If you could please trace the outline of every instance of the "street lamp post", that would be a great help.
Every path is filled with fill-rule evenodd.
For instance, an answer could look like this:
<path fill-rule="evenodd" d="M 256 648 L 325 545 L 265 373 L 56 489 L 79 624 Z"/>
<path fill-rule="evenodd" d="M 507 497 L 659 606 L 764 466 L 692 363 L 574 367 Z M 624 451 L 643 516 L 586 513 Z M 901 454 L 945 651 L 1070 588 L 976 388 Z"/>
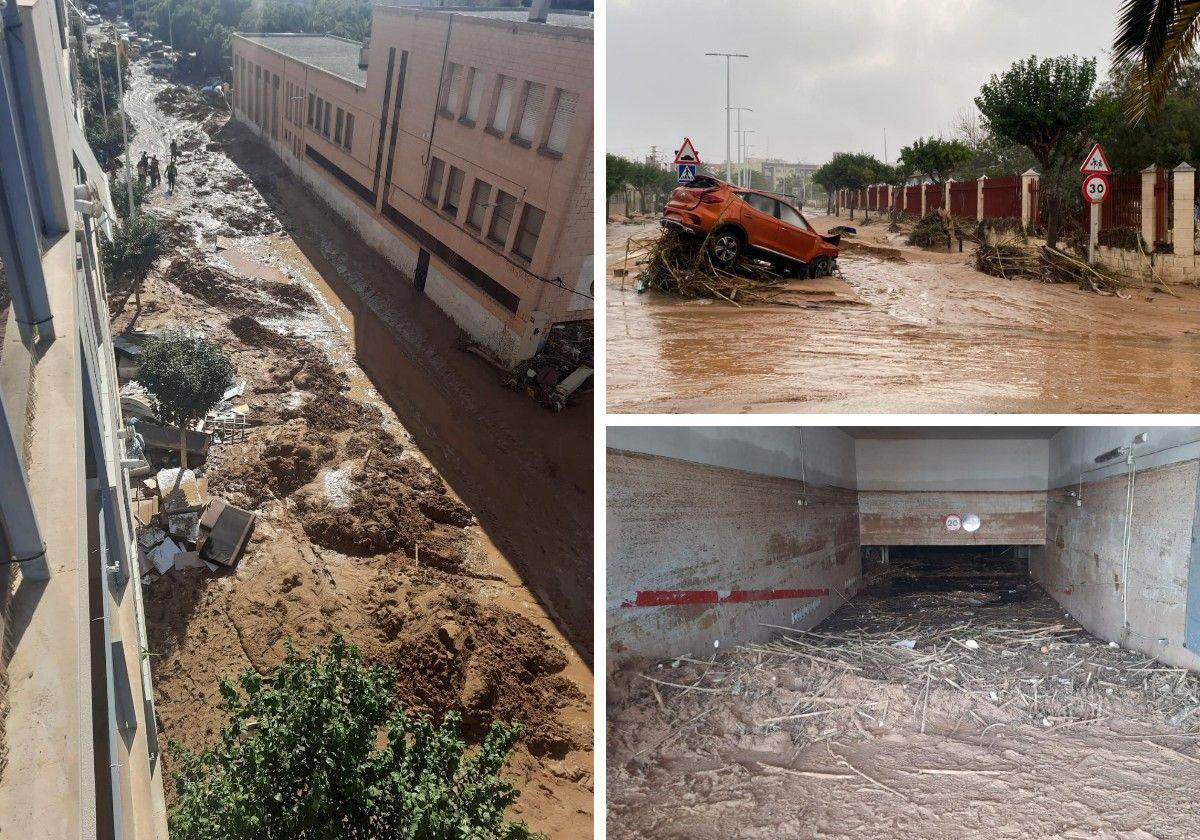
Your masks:
<path fill-rule="evenodd" d="M 738 164 L 739 162 L 739 183 L 741 179 L 741 164 L 742 160 L 741 151 L 741 140 L 742 136 L 741 121 L 741 111 L 754 111 L 751 108 L 738 106 L 734 106 L 729 109 L 738 112 L 737 125 L 737 129 L 735 133 L 738 135 L 739 139 L 738 151 L 739 155 Z"/>
<path fill-rule="evenodd" d="M 726 182 L 732 182 L 731 134 L 730 103 L 730 83 L 731 61 L 733 57 L 749 58 L 747 54 L 736 54 L 716 52 L 708 52 L 705 56 L 722 56 L 726 58 L 727 71 L 726 124 Z"/>

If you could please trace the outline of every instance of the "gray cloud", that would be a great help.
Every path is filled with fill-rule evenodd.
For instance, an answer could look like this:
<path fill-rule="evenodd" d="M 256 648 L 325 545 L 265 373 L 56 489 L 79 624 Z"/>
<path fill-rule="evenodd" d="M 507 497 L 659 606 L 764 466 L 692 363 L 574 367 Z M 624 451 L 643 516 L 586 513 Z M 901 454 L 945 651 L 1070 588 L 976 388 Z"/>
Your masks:
<path fill-rule="evenodd" d="M 703 56 L 710 51 L 749 53 L 750 59 L 733 59 L 732 105 L 754 108 L 743 116 L 743 127 L 754 129 L 752 154 L 821 163 L 835 151 L 866 151 L 882 157 L 885 127 L 890 158 L 915 137 L 947 133 L 962 109 L 974 110 L 973 99 L 983 82 L 1021 57 L 1073 54 L 1098 57 L 1102 73 L 1121 0 L 840 0 L 607 0 L 607 150 L 639 159 L 657 145 L 660 156 L 668 156 L 687 133 L 705 161 L 724 161 L 725 60 Z"/>

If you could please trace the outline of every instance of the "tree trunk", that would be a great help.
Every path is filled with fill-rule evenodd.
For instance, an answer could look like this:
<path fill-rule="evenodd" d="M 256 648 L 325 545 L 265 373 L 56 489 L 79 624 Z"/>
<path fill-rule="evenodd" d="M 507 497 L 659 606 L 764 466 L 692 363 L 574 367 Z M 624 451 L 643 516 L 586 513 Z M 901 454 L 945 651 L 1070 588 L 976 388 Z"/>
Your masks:
<path fill-rule="evenodd" d="M 182 473 L 187 470 L 186 430 L 186 423 L 180 422 L 180 480 L 182 480 Z"/>

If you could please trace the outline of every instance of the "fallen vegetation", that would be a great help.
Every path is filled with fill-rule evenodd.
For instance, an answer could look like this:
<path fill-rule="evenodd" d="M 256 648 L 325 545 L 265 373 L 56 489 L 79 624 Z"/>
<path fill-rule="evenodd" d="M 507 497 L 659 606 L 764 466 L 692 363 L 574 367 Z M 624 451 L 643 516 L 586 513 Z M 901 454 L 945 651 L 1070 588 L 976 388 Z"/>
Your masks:
<path fill-rule="evenodd" d="M 1077 283 L 1080 288 L 1107 295 L 1119 295 L 1120 291 L 1131 284 L 1129 280 L 1101 264 L 1090 266 L 1086 262 L 1046 245 L 1030 247 L 1012 240 L 1000 240 L 990 244 L 981 244 L 975 252 L 975 267 L 983 273 L 1007 279 L 1029 279 L 1047 283 Z"/>

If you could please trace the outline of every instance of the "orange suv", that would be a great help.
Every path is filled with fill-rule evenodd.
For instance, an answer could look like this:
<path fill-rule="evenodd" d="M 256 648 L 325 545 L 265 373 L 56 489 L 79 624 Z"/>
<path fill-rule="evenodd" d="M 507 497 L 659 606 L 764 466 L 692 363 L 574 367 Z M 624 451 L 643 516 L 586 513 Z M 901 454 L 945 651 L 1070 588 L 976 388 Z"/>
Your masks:
<path fill-rule="evenodd" d="M 715 262 L 730 267 L 744 254 L 770 262 L 782 273 L 794 273 L 798 276 L 817 277 L 831 275 L 836 269 L 840 237 L 818 234 L 798 209 L 773 194 L 737 187 L 711 177 L 701 176 L 687 185 L 676 188 L 664 208 L 661 226 L 688 234 L 706 236 Z"/>

